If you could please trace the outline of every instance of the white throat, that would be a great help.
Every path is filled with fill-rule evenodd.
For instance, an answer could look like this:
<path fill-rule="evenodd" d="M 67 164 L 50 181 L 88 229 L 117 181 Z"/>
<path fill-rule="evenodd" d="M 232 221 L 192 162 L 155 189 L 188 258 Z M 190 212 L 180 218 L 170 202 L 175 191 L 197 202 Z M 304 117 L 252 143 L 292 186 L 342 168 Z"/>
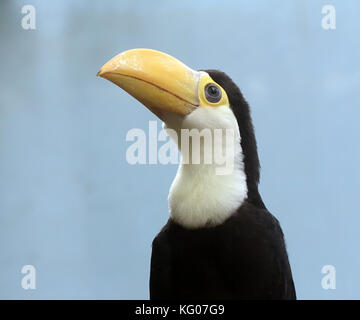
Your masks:
<path fill-rule="evenodd" d="M 247 196 L 247 189 L 246 176 L 244 171 L 243 154 L 240 142 L 241 138 L 237 122 L 233 113 L 229 107 L 224 106 L 215 108 L 199 108 L 186 117 L 180 124 L 181 128 L 196 128 L 200 129 L 205 128 L 215 129 L 222 128 L 223 139 L 213 141 L 213 150 L 220 147 L 224 156 L 232 158 L 225 161 L 230 161 L 234 165 L 227 174 L 218 174 L 219 165 L 215 163 L 205 164 L 202 156 L 199 164 L 185 163 L 183 154 L 176 176 L 171 186 L 168 199 L 171 218 L 184 227 L 193 229 L 208 226 L 214 226 L 222 223 L 234 213 L 241 205 Z M 166 129 L 174 129 L 180 138 L 179 128 L 171 118 L 166 123 Z M 226 142 L 225 129 L 233 129 L 234 135 L 230 143 Z M 200 140 L 200 148 L 203 148 L 204 141 Z"/>

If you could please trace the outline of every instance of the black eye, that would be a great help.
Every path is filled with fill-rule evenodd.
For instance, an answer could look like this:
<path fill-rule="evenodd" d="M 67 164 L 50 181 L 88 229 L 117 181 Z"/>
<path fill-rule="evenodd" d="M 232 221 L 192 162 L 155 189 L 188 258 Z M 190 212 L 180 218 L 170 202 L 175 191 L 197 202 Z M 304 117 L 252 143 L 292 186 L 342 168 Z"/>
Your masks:
<path fill-rule="evenodd" d="M 214 84 L 207 84 L 205 87 L 205 96 L 208 101 L 212 103 L 216 103 L 216 102 L 220 101 L 222 95 L 221 92 L 220 88 Z"/>

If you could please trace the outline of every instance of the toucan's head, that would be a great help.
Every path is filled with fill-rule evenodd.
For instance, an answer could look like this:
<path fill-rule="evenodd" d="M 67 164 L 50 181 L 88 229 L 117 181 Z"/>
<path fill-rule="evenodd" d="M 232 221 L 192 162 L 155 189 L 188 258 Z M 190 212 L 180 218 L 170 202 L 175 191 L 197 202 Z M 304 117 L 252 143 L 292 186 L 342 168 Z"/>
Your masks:
<path fill-rule="evenodd" d="M 158 51 L 147 49 L 136 49 L 126 51 L 114 57 L 101 68 L 98 75 L 114 83 L 129 93 L 144 105 L 164 122 L 166 127 L 176 130 L 185 129 L 201 129 L 205 128 L 214 129 L 233 129 L 239 133 L 244 171 L 246 176 L 247 192 L 247 200 L 257 205 L 263 206 L 257 187 L 259 179 L 259 162 L 257 153 L 256 142 L 248 105 L 237 86 L 225 73 L 215 70 L 207 70 L 195 71 L 171 56 Z"/>

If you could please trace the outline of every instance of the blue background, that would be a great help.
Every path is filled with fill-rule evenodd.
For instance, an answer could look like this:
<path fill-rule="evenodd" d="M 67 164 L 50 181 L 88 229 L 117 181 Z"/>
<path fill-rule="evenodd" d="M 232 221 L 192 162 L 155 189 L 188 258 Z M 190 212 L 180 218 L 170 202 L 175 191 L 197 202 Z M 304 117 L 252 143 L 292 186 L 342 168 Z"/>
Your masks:
<path fill-rule="evenodd" d="M 1 0 L 0 8 L 0 298 L 11 299 L 103 298 L 118 299 L 148 298 L 148 285 L 151 241 L 168 218 L 167 193 L 176 171 L 177 165 L 128 165 L 124 154 L 130 143 L 125 140 L 126 133 L 134 127 L 148 131 L 148 120 L 157 120 L 147 109 L 114 85 L 95 76 L 99 68 L 114 55 L 128 49 L 141 47 L 157 49 L 173 55 L 194 69 L 217 68 L 227 72 L 238 84 L 251 106 L 262 168 L 260 190 L 267 207 L 280 221 L 285 234 L 298 297 L 302 299 L 360 299 L 359 216 L 359 132 L 360 42 L 359 1 L 303 1 L 96 1 L 21 1 Z M 34 265 L 37 272 L 37 290 L 24 290 L 21 286 L 21 267 L 28 264 Z M 21 6 L 32 3 L 36 9 L 36 30 L 22 30 Z M 336 267 L 336 290 L 323 290 L 321 268 L 328 263 Z M 327 3 L 336 7 L 336 30 L 323 30 L 321 9 Z"/>

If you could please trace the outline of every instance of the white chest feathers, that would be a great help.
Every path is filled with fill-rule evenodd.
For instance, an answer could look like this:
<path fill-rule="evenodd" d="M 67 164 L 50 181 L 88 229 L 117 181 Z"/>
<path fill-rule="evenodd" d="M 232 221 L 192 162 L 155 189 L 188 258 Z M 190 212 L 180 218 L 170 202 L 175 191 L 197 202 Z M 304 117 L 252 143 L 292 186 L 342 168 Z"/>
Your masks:
<path fill-rule="evenodd" d="M 237 122 L 230 108 L 226 107 L 220 107 L 217 112 L 223 114 L 217 114 L 209 110 L 194 112 L 187 117 L 181 125 L 182 128 L 190 128 L 199 127 L 198 123 L 201 119 L 203 126 L 209 128 L 222 128 L 223 135 L 222 139 L 214 139 L 213 144 L 213 152 L 220 149 L 227 161 L 232 163 L 231 170 L 225 171 L 225 174 L 219 174 L 219 166 L 216 162 L 208 163 L 204 163 L 202 156 L 199 164 L 195 164 L 184 161 L 184 156 L 182 151 L 182 159 L 176 176 L 171 186 L 168 199 L 171 218 L 184 227 L 192 229 L 207 226 L 214 226 L 222 223 L 234 213 L 239 207 L 247 196 L 247 189 L 246 176 L 244 170 L 243 155 L 240 142 L 241 139 Z M 225 138 L 227 128 L 233 130 L 233 135 L 230 141 Z M 200 149 L 203 150 L 204 139 L 200 141 Z M 213 126 L 204 124 L 204 119 L 208 120 Z M 216 123 L 214 119 L 222 119 L 222 123 Z"/>

